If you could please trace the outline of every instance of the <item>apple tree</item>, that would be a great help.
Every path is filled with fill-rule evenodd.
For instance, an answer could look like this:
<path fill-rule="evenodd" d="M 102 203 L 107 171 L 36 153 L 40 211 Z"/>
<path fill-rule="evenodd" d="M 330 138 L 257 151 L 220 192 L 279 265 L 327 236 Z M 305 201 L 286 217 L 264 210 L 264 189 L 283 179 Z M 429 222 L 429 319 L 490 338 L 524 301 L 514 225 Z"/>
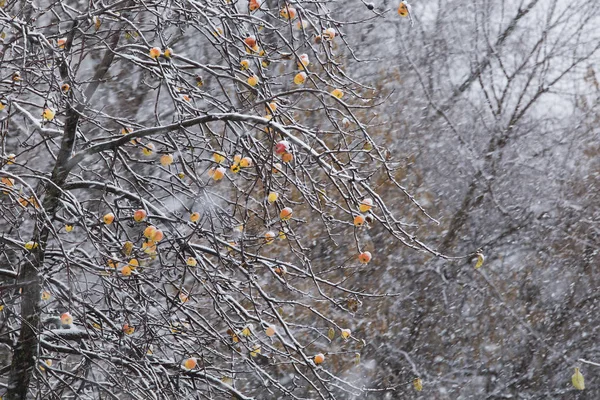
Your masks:
<path fill-rule="evenodd" d="M 356 370 L 365 341 L 352 330 L 352 315 L 363 299 L 394 297 L 393 293 L 364 288 L 352 277 L 369 273 L 371 259 L 380 257 L 375 246 L 362 240 L 369 226 L 377 225 L 386 232 L 386 239 L 413 251 L 444 257 L 415 236 L 413 227 L 377 193 L 382 182 L 393 187 L 390 196 L 405 198 L 426 223 L 436 223 L 396 179 L 390 153 L 370 135 L 370 110 L 384 100 L 373 88 L 353 78 L 353 68 L 361 63 L 345 33 L 381 16 L 370 4 L 362 18 L 338 18 L 335 2 L 217 0 L 199 1 L 30 2 L 6 0 L 0 9 L 2 46 L 0 62 L 1 198 L 1 331 L 3 362 L 0 366 L 0 394 L 5 399 L 136 398 L 346 398 L 368 392 L 392 391 L 394 387 L 357 385 Z M 334 262 L 322 260 L 314 250 L 318 245 L 335 254 Z M 410 12 L 399 10 L 398 23 L 410 24 Z"/>

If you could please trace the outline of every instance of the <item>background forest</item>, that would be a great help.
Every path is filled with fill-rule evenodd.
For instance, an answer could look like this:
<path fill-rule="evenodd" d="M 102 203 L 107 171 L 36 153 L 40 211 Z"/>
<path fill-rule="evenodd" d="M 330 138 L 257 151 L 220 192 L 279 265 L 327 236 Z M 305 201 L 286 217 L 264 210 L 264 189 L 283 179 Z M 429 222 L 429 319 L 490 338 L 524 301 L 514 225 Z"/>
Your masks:
<path fill-rule="evenodd" d="M 600 3 L 592 0 L 495 0 L 369 1 L 181 0 L 81 2 L 0 0 L 0 164 L 0 395 L 4 399 L 282 399 L 600 399 L 600 127 Z M 577 367 L 586 379 L 584 391 L 571 379 Z"/>

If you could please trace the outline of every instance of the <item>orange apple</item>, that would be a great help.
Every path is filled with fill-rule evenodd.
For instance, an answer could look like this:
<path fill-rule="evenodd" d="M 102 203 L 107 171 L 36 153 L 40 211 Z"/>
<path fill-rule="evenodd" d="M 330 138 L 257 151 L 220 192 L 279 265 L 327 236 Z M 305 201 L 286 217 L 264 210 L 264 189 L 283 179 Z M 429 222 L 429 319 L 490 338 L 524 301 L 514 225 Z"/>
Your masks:
<path fill-rule="evenodd" d="M 190 216 L 190 221 L 195 223 L 199 221 L 200 217 L 200 216 L 199 212 L 193 212 Z"/>
<path fill-rule="evenodd" d="M 266 328 L 265 332 L 268 337 L 270 337 L 274 336 L 276 331 L 274 326 L 270 325 Z"/>
<path fill-rule="evenodd" d="M 42 115 L 44 121 L 52 121 L 54 118 L 56 113 L 54 109 L 50 108 L 45 108 Z"/>
<path fill-rule="evenodd" d="M 62 314 L 60 318 L 63 325 L 71 325 L 73 322 L 73 318 L 70 314 L 69 312 L 66 312 Z"/>
<path fill-rule="evenodd" d="M 130 325 L 127 323 L 125 323 L 122 328 L 122 330 L 126 335 L 130 335 L 134 333 L 135 329 L 135 327 Z"/>
<path fill-rule="evenodd" d="M 284 163 L 288 163 L 292 161 L 293 159 L 293 155 L 290 153 L 284 153 L 282 156 L 282 160 Z"/>
<path fill-rule="evenodd" d="M 160 157 L 160 162 L 163 167 L 166 167 L 172 164 L 174 160 L 174 158 L 172 154 L 165 154 Z"/>
<path fill-rule="evenodd" d="M 280 15 L 283 19 L 288 20 L 292 20 L 296 17 L 297 13 L 296 9 L 288 5 L 285 5 L 280 11 Z"/>
<path fill-rule="evenodd" d="M 280 211 L 280 219 L 284 221 L 289 220 L 292 216 L 293 212 L 292 208 L 288 207 L 286 207 Z"/>
<path fill-rule="evenodd" d="M 256 38 L 256 37 L 252 35 L 248 35 L 244 40 L 244 43 L 250 48 L 252 49 L 253 48 L 257 45 Z"/>
<path fill-rule="evenodd" d="M 122 275 L 126 277 L 130 276 L 132 273 L 132 268 L 127 265 L 125 266 L 123 266 L 123 268 L 121 270 Z"/>
<path fill-rule="evenodd" d="M 25 249 L 30 250 L 35 249 L 39 247 L 39 244 L 37 242 L 31 241 L 29 241 L 24 244 Z"/>
<path fill-rule="evenodd" d="M 244 59 L 240 61 L 240 66 L 241 70 L 248 70 L 250 65 L 250 64 L 249 60 L 245 59 Z"/>
<path fill-rule="evenodd" d="M 156 255 L 156 245 L 154 241 L 150 240 L 146 241 L 142 244 L 142 250 L 147 254 L 151 256 L 151 258 Z"/>
<path fill-rule="evenodd" d="M 307 78 L 307 74 L 303 71 L 295 75 L 294 79 L 294 83 L 297 85 L 301 85 L 304 84 Z"/>
<path fill-rule="evenodd" d="M 300 62 L 298 63 L 298 67 L 300 70 L 304 70 L 310 63 L 308 55 L 304 53 L 299 56 Z"/>
<path fill-rule="evenodd" d="M 249 157 L 245 157 L 241 159 L 239 163 L 240 167 L 245 168 L 249 167 L 252 165 L 252 161 Z"/>
<path fill-rule="evenodd" d="M 351 335 L 351 330 L 349 329 L 342 329 L 341 332 L 341 336 L 344 340 L 348 339 Z"/>
<path fill-rule="evenodd" d="M 398 14 L 403 17 L 407 17 L 409 15 L 409 11 L 407 3 L 405 1 L 401 1 L 398 8 Z"/>
<path fill-rule="evenodd" d="M 353 221 L 355 226 L 361 226 L 363 225 L 365 221 L 365 217 L 363 215 L 359 214 L 354 217 L 354 221 Z"/>
<path fill-rule="evenodd" d="M 369 211 L 372 208 L 373 204 L 373 200 L 370 198 L 365 198 L 361 203 L 359 206 L 359 208 L 360 212 L 364 213 Z"/>
<path fill-rule="evenodd" d="M 154 232 L 154 233 L 151 239 L 153 242 L 157 243 L 161 241 L 164 237 L 164 235 L 162 231 L 158 229 Z"/>
<path fill-rule="evenodd" d="M 151 239 L 155 234 L 157 230 L 158 229 L 154 226 L 150 225 L 145 228 L 144 233 L 143 233 L 146 238 Z"/>
<path fill-rule="evenodd" d="M 324 362 L 325 358 L 325 356 L 321 353 L 320 353 L 314 356 L 314 362 L 317 366 L 318 365 Z"/>
<path fill-rule="evenodd" d="M 255 86 L 259 83 L 259 79 L 257 75 L 253 74 L 255 75 L 250 76 L 247 80 L 247 82 L 249 85 L 254 87 Z"/>
<path fill-rule="evenodd" d="M 274 270 L 274 272 L 278 275 L 282 277 L 287 273 L 287 268 L 283 265 L 278 265 Z"/>
<path fill-rule="evenodd" d="M 365 264 L 369 263 L 372 257 L 371 253 L 367 251 L 363 252 L 358 255 L 359 262 L 363 263 L 361 264 Z"/>
<path fill-rule="evenodd" d="M 339 99 L 341 99 L 342 98 L 344 94 L 342 90 L 335 88 L 331 93 L 333 96 Z"/>
<path fill-rule="evenodd" d="M 272 244 L 274 241 L 276 237 L 276 236 L 275 232 L 271 231 L 267 231 L 269 232 L 265 233 L 265 243 L 268 244 Z"/>
<path fill-rule="evenodd" d="M 249 2 L 248 7 L 250 11 L 254 11 L 260 8 L 260 4 L 258 0 L 249 0 Z"/>
<path fill-rule="evenodd" d="M 191 370 L 195 368 L 197 365 L 197 359 L 195 358 L 189 358 L 184 361 L 183 365 L 187 370 Z"/>
<path fill-rule="evenodd" d="M 328 40 L 333 40 L 336 34 L 335 30 L 332 28 L 328 28 L 323 31 L 323 38 L 324 38 Z"/>
<path fill-rule="evenodd" d="M 303 30 L 307 29 L 309 25 L 307 20 L 303 19 L 305 20 L 300 21 L 300 19 L 296 24 L 296 28 L 299 30 Z"/>
<path fill-rule="evenodd" d="M 139 209 L 134 212 L 133 217 L 134 221 L 139 222 L 140 222 L 146 219 L 147 215 L 146 211 L 142 209 Z"/>
<path fill-rule="evenodd" d="M 212 177 L 214 179 L 212 180 L 218 181 L 222 179 L 225 175 L 225 168 L 221 167 L 219 167 L 214 169 L 214 173 Z"/>
<path fill-rule="evenodd" d="M 103 220 L 104 224 L 108 225 L 112 224 L 115 218 L 115 215 L 111 212 L 112 213 L 108 213 L 103 216 Z"/>
<path fill-rule="evenodd" d="M 170 48 L 166 48 L 163 54 L 165 58 L 171 58 L 173 55 L 173 50 Z"/>
<path fill-rule="evenodd" d="M 152 47 L 149 52 L 149 56 L 154 59 L 157 59 L 161 54 L 161 49 L 157 47 Z"/>
<path fill-rule="evenodd" d="M 219 164 L 225 160 L 225 156 L 222 154 L 218 152 L 214 152 L 216 153 L 213 153 L 213 160 L 218 164 Z"/>

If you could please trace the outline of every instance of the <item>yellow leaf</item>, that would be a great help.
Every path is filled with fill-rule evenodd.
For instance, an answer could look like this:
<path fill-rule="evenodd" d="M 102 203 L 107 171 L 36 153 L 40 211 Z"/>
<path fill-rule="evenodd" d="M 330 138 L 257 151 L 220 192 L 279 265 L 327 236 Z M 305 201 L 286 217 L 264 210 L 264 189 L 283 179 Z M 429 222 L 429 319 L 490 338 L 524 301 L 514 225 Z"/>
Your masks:
<path fill-rule="evenodd" d="M 132 242 L 128 241 L 127 241 L 123 244 L 122 251 L 126 256 L 129 256 L 132 252 L 134 246 Z"/>
<path fill-rule="evenodd" d="M 221 379 L 221 383 L 222 382 L 226 384 L 231 386 L 233 383 L 233 379 L 229 377 L 225 376 L 224 375 Z"/>
<path fill-rule="evenodd" d="M 256 357 L 257 355 L 261 353 L 261 346 L 259 345 L 255 345 L 250 353 L 250 354 L 252 357 Z"/>
<path fill-rule="evenodd" d="M 335 332 L 334 328 L 330 327 L 328 331 L 328 337 L 331 341 L 332 340 L 335 338 Z"/>
<path fill-rule="evenodd" d="M 421 379 L 419 378 L 415 378 L 413 382 L 413 385 L 416 391 L 422 391 L 423 387 L 423 383 Z"/>
<path fill-rule="evenodd" d="M 251 335 L 251 328 L 248 324 L 248 326 L 244 327 L 241 333 L 244 337 L 247 337 Z"/>
<path fill-rule="evenodd" d="M 361 360 L 360 353 L 355 353 L 354 363 L 356 366 L 360 364 L 360 358 Z"/>
<path fill-rule="evenodd" d="M 475 267 L 475 269 L 479 269 L 483 264 L 485 260 L 485 256 L 481 253 L 477 253 L 477 261 Z"/>
<path fill-rule="evenodd" d="M 585 388 L 584 377 L 581 373 L 579 369 L 580 368 L 575 368 L 575 372 L 572 376 L 572 383 L 575 388 L 579 390 L 584 390 Z"/>

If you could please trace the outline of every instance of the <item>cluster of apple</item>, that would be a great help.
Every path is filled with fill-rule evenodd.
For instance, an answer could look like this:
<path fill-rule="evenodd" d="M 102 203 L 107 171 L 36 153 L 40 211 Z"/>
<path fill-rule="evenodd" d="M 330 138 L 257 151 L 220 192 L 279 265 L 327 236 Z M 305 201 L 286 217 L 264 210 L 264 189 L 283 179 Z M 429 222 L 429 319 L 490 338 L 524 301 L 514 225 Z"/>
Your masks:
<path fill-rule="evenodd" d="M 226 169 L 220 165 L 226 159 L 225 155 L 219 152 L 215 152 L 213 155 L 213 160 L 218 166 L 213 167 L 208 170 L 208 174 L 213 180 L 218 181 L 222 179 L 225 175 Z M 243 157 L 238 154 L 234 156 L 233 162 L 230 167 L 231 172 L 235 174 L 239 173 L 242 168 L 247 168 L 252 166 L 252 159 L 249 157 Z"/>
<path fill-rule="evenodd" d="M 173 55 L 174 54 L 172 49 L 170 48 L 166 48 L 163 52 L 160 48 L 156 47 L 154 47 L 150 49 L 149 54 L 150 58 L 154 59 L 158 59 L 161 55 L 162 56 L 167 59 L 170 59 Z"/>
<path fill-rule="evenodd" d="M 0 180 L 1 184 L 9 190 L 2 190 L 2 194 L 13 194 L 17 199 L 20 205 L 24 208 L 31 206 L 37 209 L 41 208 L 35 196 L 32 195 L 28 197 L 24 194 L 22 186 L 19 188 L 17 193 L 16 189 L 13 193 L 13 189 L 15 189 L 15 179 L 8 177 L 1 177 Z M 6 164 L 10 165 L 14 163 L 16 158 L 16 154 L 9 154 L 6 158 Z"/>
<path fill-rule="evenodd" d="M 252 166 L 252 162 L 251 158 L 247 157 L 242 157 L 242 156 L 238 154 L 234 156 L 234 161 L 232 165 L 230 166 L 230 170 L 235 174 L 241 171 L 242 168 L 247 168 L 251 166 Z"/>
<path fill-rule="evenodd" d="M 297 10 L 293 7 L 286 3 L 280 10 L 280 15 L 283 19 L 288 20 L 294 20 L 297 16 Z M 248 8 L 250 12 L 253 12 L 259 10 L 261 6 L 261 2 L 258 0 L 248 0 Z"/>
<path fill-rule="evenodd" d="M 298 67 L 299 71 L 294 77 L 293 82 L 297 85 L 303 85 L 307 79 L 307 68 L 310 62 L 307 54 L 301 54 L 299 57 Z M 243 40 L 246 53 L 251 54 L 257 54 L 261 57 L 266 57 L 266 52 L 259 47 L 256 36 L 249 35 Z M 285 4 L 280 11 L 280 15 L 283 19 L 291 21 L 297 17 L 298 13 L 296 9 L 288 4 Z M 322 35 L 315 35 L 315 41 L 318 45 L 324 40 L 331 41 L 336 37 L 336 30 L 330 27 L 323 30 Z M 255 87 L 260 83 L 259 78 L 255 73 L 249 72 L 252 74 L 247 77 L 247 82 L 250 86 Z M 259 9 L 261 5 L 257 0 L 249 0 L 249 9 L 251 12 Z M 247 58 L 240 61 L 240 69 L 244 71 L 250 70 L 250 62 Z M 306 29 L 309 25 L 307 20 L 300 20 L 297 25 L 298 29 Z M 261 61 L 261 65 L 266 68 L 270 63 L 269 59 L 265 58 Z M 342 92 L 340 91 L 333 95 L 338 97 L 337 93 Z M 291 53 L 287 56 L 291 57 Z"/>
<path fill-rule="evenodd" d="M 157 248 L 157 244 L 164 239 L 164 232 L 153 225 L 147 225 L 143 232 L 144 240 L 142 247 L 143 252 L 152 259 L 156 256 Z M 120 268 L 120 271 L 123 276 L 130 276 L 140 265 L 139 261 L 135 258 L 131 258 L 124 266 Z M 144 209 L 139 209 L 134 212 L 132 217 L 134 221 L 139 223 L 147 220 L 147 213 Z M 134 249 L 134 245 L 131 241 L 126 241 L 123 246 L 122 251 L 127 257 L 130 257 Z M 105 225 L 111 225 L 115 221 L 115 217 L 114 213 L 110 212 L 103 216 L 102 220 Z M 119 269 L 119 262 L 110 258 L 107 263 L 109 268 L 114 269 Z"/>
<path fill-rule="evenodd" d="M 274 149 L 275 154 L 281 158 L 282 162 L 287 163 L 291 162 L 293 160 L 293 156 L 291 150 L 291 146 L 289 142 L 285 140 L 281 140 L 275 144 Z"/>
<path fill-rule="evenodd" d="M 358 227 L 362 226 L 366 223 L 372 222 L 372 217 L 370 214 L 364 215 L 364 214 L 369 212 L 373 206 L 373 200 L 370 198 L 364 198 L 359 206 L 360 214 L 355 215 L 353 219 L 353 224 Z M 363 264 L 367 264 L 371 261 L 372 255 L 369 251 L 363 251 L 358 256 L 358 260 Z"/>
<path fill-rule="evenodd" d="M 282 230 L 277 234 L 273 231 L 266 232 L 264 236 L 265 244 L 272 244 L 278 236 L 280 240 L 286 239 L 286 231 Z M 292 218 L 293 213 L 293 209 L 290 207 L 285 207 L 280 211 L 279 216 L 282 221 L 286 221 Z M 279 198 L 279 194 L 276 192 L 270 192 L 266 199 L 268 204 L 274 204 Z M 279 275 L 284 275 L 286 271 L 284 266 L 280 266 L 275 269 L 275 272 Z"/>

